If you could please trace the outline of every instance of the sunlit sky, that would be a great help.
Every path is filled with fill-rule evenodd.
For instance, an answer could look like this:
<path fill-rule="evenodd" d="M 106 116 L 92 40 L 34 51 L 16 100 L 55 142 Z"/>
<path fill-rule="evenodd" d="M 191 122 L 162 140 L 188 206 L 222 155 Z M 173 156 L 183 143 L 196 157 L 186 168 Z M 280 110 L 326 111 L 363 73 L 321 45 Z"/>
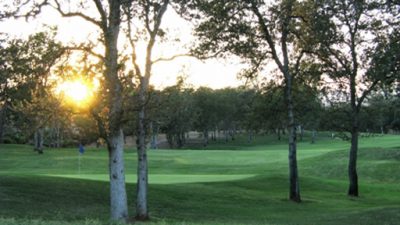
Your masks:
<path fill-rule="evenodd" d="M 237 74 L 243 66 L 237 59 L 233 58 L 229 60 L 215 59 L 210 59 L 203 62 L 193 58 L 186 57 L 182 57 L 171 61 L 158 63 L 153 66 L 153 71 L 150 83 L 157 88 L 161 88 L 172 85 L 176 82 L 176 75 L 185 75 L 187 78 L 187 83 L 195 87 L 202 86 L 207 86 L 213 88 L 220 88 L 230 86 L 238 86 L 244 82 L 236 79 Z M 61 18 L 55 10 L 51 9 L 45 9 L 41 15 L 36 19 L 27 22 L 23 19 L 19 20 L 8 20 L 0 23 L 0 31 L 10 34 L 15 37 L 26 37 L 30 34 L 43 30 L 43 24 L 53 26 L 58 25 L 58 39 L 65 43 L 74 42 L 81 42 L 96 35 L 95 33 L 96 29 L 93 25 L 79 18 Z M 191 28 L 190 23 L 180 18 L 169 8 L 162 23 L 162 27 L 170 30 L 170 32 L 181 39 L 181 43 L 157 45 L 154 50 L 154 59 L 160 57 L 168 57 L 177 54 L 187 53 L 187 49 L 183 47 L 193 40 L 191 33 Z M 138 55 L 142 54 L 142 58 L 144 58 L 144 51 L 139 49 Z M 119 49 L 123 48 L 122 43 Z"/>

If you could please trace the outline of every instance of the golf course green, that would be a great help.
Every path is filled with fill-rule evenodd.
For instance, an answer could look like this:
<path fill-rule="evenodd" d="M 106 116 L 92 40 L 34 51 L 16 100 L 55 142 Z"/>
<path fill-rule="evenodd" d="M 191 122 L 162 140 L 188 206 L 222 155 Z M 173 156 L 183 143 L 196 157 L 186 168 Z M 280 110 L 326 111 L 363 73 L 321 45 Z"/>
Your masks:
<path fill-rule="evenodd" d="M 360 138 L 358 169 L 360 187 L 360 198 L 347 197 L 347 169 L 349 142 L 320 136 L 316 143 L 312 145 L 306 138 L 298 144 L 298 158 L 302 203 L 295 203 L 288 200 L 288 148 L 286 142 L 274 140 L 270 137 L 259 135 L 253 144 L 247 143 L 245 137 L 239 138 L 233 142 L 212 144 L 205 149 L 165 150 L 149 150 L 149 208 L 151 220 L 148 224 L 194 224 L 198 225 L 243 224 L 400 224 L 400 136 L 389 135 Z M 46 149 L 42 156 L 32 151 L 32 147 L 25 145 L 0 145 L 0 223 L 9 225 L 26 224 L 62 225 L 71 224 L 109 224 L 108 152 L 104 149 L 87 148 L 83 155 L 79 157 L 77 148 L 59 149 Z M 130 210 L 130 215 L 135 215 L 136 153 L 134 149 L 126 149 L 125 154 L 126 179 Z"/>

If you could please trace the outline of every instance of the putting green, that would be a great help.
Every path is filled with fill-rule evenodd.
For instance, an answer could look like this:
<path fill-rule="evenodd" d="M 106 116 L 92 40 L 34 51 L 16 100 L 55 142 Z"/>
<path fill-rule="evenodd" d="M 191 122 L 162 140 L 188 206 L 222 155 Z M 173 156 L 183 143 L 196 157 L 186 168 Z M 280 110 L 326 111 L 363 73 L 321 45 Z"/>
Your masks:
<path fill-rule="evenodd" d="M 194 183 L 213 182 L 217 182 L 239 180 L 248 178 L 256 176 L 254 174 L 240 174 L 218 175 L 212 174 L 214 175 L 203 174 L 201 175 L 195 174 L 175 175 L 157 174 L 149 174 L 149 183 L 156 184 L 165 184 L 188 183 Z M 70 178 L 77 179 L 93 180 L 102 181 L 109 181 L 109 177 L 108 174 L 62 174 L 58 175 L 52 174 L 45 174 L 45 176 L 60 177 Z M 126 183 L 136 183 L 137 177 L 136 175 L 126 175 Z"/>

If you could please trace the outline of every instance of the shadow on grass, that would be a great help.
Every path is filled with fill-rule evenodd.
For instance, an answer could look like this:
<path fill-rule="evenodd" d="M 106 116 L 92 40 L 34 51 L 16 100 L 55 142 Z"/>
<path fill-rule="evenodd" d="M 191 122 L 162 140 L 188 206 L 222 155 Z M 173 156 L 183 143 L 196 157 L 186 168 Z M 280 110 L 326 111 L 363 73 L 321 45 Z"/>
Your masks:
<path fill-rule="evenodd" d="M 316 178 L 302 177 L 303 203 L 299 204 L 286 200 L 288 183 L 285 174 L 275 176 L 259 176 L 236 181 L 220 182 L 177 184 L 164 184 L 150 185 L 149 200 L 151 216 L 156 224 L 339 224 L 375 224 L 383 222 L 381 214 L 386 207 L 391 210 L 385 211 L 387 224 L 400 220 L 398 212 L 400 205 L 396 205 L 396 199 L 392 201 L 384 200 L 374 203 L 375 200 L 365 198 L 355 201 L 350 201 L 342 191 L 345 187 L 345 183 L 335 182 L 330 182 Z M 109 211 L 109 187 L 107 182 L 52 177 L 30 176 L 1 176 L 0 181 L 0 218 L 24 218 L 28 220 L 59 221 L 108 221 Z M 134 215 L 135 184 L 128 184 L 127 188 L 129 197 L 130 215 Z"/>

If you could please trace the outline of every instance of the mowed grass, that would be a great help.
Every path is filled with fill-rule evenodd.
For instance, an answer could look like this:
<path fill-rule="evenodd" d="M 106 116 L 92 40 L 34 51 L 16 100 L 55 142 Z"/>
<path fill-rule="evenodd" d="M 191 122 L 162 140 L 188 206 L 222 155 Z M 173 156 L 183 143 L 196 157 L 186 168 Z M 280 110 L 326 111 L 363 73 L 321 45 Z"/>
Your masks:
<path fill-rule="evenodd" d="M 346 195 L 347 183 L 348 142 L 320 137 L 316 144 L 310 144 L 306 138 L 298 146 L 298 157 L 301 191 L 303 202 L 299 204 L 288 201 L 288 186 L 287 145 L 284 141 L 278 142 L 272 137 L 258 136 L 254 144 L 246 143 L 246 137 L 240 137 L 234 142 L 227 143 L 234 150 L 217 150 L 226 148 L 219 142 L 212 144 L 205 150 L 151 150 L 148 155 L 150 168 L 149 203 L 152 224 L 287 224 L 400 224 L 400 136 L 386 135 L 360 139 L 359 162 L 360 198 L 351 198 Z M 107 151 L 103 149 L 88 149 L 82 157 L 80 171 L 77 149 L 49 149 L 42 155 L 35 154 L 30 146 L 16 145 L 0 145 L 0 224 L 91 224 L 109 224 L 109 196 Z M 132 149 L 127 149 L 125 154 L 126 158 L 127 189 L 129 198 L 130 214 L 134 216 L 136 169 L 136 152 Z"/>

